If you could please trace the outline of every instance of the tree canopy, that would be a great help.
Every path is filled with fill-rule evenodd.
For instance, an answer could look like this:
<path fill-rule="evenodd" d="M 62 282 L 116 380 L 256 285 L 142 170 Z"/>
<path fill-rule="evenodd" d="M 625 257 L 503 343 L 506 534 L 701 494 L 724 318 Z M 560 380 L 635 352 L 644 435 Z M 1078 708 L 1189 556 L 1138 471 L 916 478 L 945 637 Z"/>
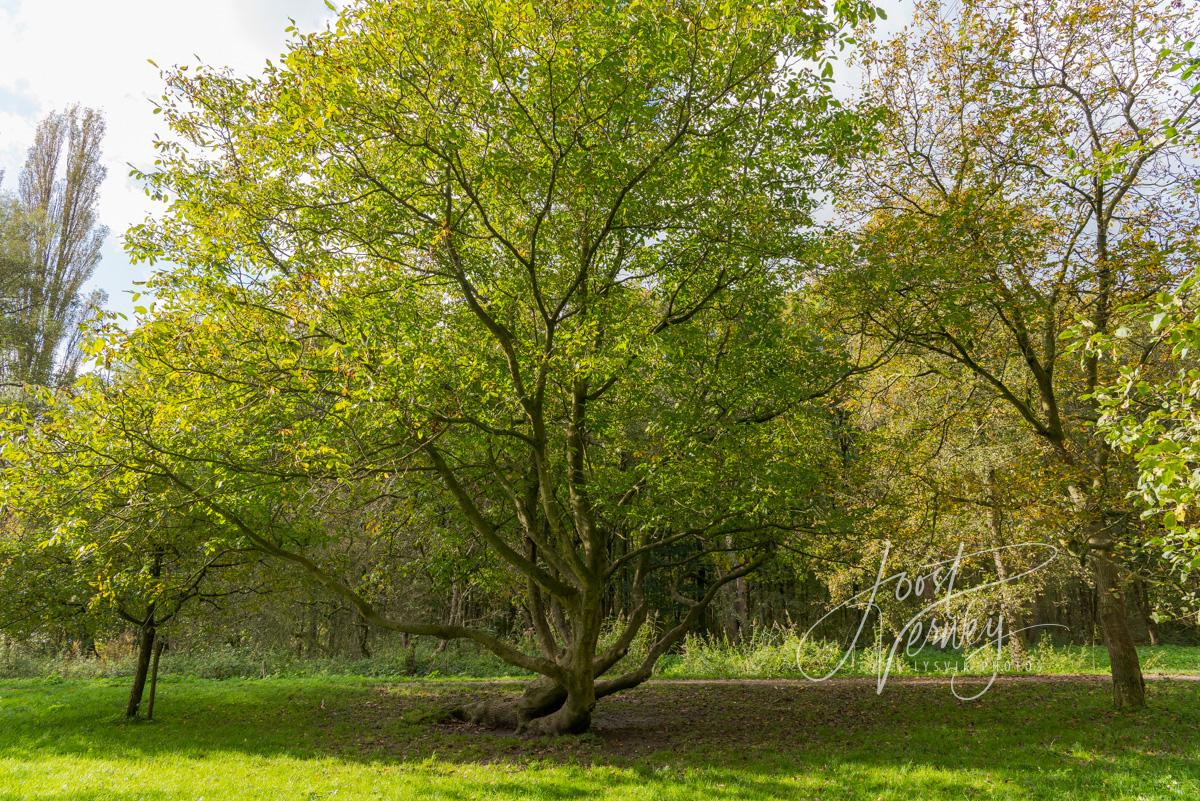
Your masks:
<path fill-rule="evenodd" d="M 586 730 L 596 698 L 640 683 L 724 586 L 768 560 L 780 535 L 821 527 L 826 516 L 814 490 L 826 478 L 828 414 L 820 402 L 850 371 L 797 290 L 815 261 L 814 194 L 861 126 L 830 94 L 826 61 L 849 25 L 874 14 L 868 6 L 771 3 L 724 8 L 658 3 L 571 2 L 540 10 L 521 3 L 487 1 L 432 15 L 426 3 L 361 3 L 347 8 L 328 31 L 296 36 L 283 62 L 250 80 L 212 69 L 171 72 L 161 109 L 175 137 L 159 141 L 159 168 L 141 177 L 170 204 L 166 215 L 130 232 L 130 249 L 138 258 L 175 263 L 150 285 L 158 301 L 131 333 L 114 326 L 94 348 L 115 376 L 65 402 L 92 422 L 68 449 L 34 435 L 27 446 L 43 460 L 56 450 L 64 474 L 79 476 L 78 459 L 133 489 L 151 485 L 155 507 L 191 508 L 211 542 L 250 548 L 297 564 L 377 625 L 406 633 L 469 639 L 541 677 L 514 708 L 472 707 L 463 714 L 553 732 Z M 349 493 L 368 503 L 416 504 L 439 498 L 521 590 L 537 636 L 537 654 L 473 627 L 386 618 L 312 551 L 328 536 L 321 513 Z M 607 678 L 651 615 L 650 583 L 665 587 L 691 611 L 660 633 L 644 658 Z M 611 642 L 600 635 L 617 614 L 623 620 Z"/>

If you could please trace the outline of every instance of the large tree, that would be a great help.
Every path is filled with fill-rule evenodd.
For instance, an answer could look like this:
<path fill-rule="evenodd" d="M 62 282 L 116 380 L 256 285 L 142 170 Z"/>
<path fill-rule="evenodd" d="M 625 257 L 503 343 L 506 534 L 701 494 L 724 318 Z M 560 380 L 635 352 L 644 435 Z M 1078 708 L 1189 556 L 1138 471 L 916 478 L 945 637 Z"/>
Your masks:
<path fill-rule="evenodd" d="M 513 705 L 477 704 L 462 711 L 473 720 L 550 733 L 584 731 L 598 698 L 639 684 L 721 590 L 768 560 L 776 541 L 819 526 L 826 418 L 818 400 L 839 383 L 841 344 L 816 335 L 811 310 L 796 298 L 815 240 L 807 231 L 820 174 L 856 134 L 858 122 L 829 95 L 830 46 L 873 9 L 865 5 L 782 2 L 726 5 L 573 1 L 540 8 L 506 0 L 441 6 L 412 2 L 353 4 L 324 32 L 296 37 L 281 64 L 250 80 L 207 68 L 169 73 L 162 109 L 175 137 L 159 141 L 159 168 L 145 178 L 171 209 L 130 235 L 134 255 L 180 265 L 155 279 L 158 308 L 130 335 L 114 328 L 99 356 L 130 374 L 87 432 L 88 449 L 170 484 L 244 543 L 298 565 L 376 625 L 404 633 L 470 639 L 540 676 Z M 386 617 L 321 559 L 322 506 L 369 486 L 381 498 L 454 510 L 457 526 L 486 549 L 519 591 L 538 644 L 534 654 L 483 629 Z M 685 606 L 680 621 L 656 630 L 647 654 L 632 665 L 621 661 L 663 596 Z"/>
<path fill-rule="evenodd" d="M 1198 15 L 1177 3 L 1112 2 L 966 2 L 952 14 L 936 3 L 920 4 L 915 28 L 867 57 L 868 97 L 888 115 L 877 157 L 867 160 L 842 198 L 860 236 L 860 267 L 839 278 L 858 331 L 927 361 L 932 369 L 956 364 L 1005 405 L 1058 468 L 1049 484 L 1075 516 L 1064 535 L 1093 568 L 1103 630 L 1111 657 L 1116 704 L 1142 705 L 1143 681 L 1125 616 L 1118 562 L 1130 543 L 1138 541 L 1138 527 L 1125 499 L 1132 478 L 1095 431 L 1097 412 L 1091 397 L 1104 376 L 1094 354 L 1077 363 L 1062 341 L 1079 319 L 1096 334 L 1114 329 L 1114 311 L 1122 302 L 1152 295 L 1182 270 L 1181 245 L 1197 235 L 1186 158 L 1199 100 L 1173 69 L 1168 44 L 1196 38 Z"/>
<path fill-rule="evenodd" d="M 95 270 L 107 229 L 98 222 L 96 203 L 106 172 L 100 153 L 105 127 L 102 115 L 96 110 L 75 106 L 50 114 L 39 123 L 19 179 L 15 198 L 0 198 L 0 299 L 0 327 L 0 377 L 8 382 L 50 386 L 70 382 L 79 365 L 81 336 L 78 328 L 89 313 L 103 302 L 103 293 L 83 294 L 83 288 Z"/>

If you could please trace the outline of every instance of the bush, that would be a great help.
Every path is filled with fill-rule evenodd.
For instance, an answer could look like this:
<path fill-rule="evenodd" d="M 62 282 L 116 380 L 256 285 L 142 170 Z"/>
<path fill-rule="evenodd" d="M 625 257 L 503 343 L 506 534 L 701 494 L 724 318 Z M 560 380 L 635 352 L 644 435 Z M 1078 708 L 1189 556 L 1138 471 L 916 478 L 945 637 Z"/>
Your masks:
<path fill-rule="evenodd" d="M 442 646 L 425 640 L 405 649 L 398 638 L 381 641 L 370 658 L 300 657 L 293 651 L 216 646 L 173 649 L 164 652 L 161 674 L 215 679 L 324 676 L 484 678 L 525 677 L 529 675 L 470 643 L 456 642 Z M 686 636 L 679 651 L 661 659 L 654 673 L 663 678 L 727 679 L 820 678 L 837 668 L 836 676 L 875 677 L 889 655 L 889 648 L 877 641 L 846 654 L 842 645 L 831 641 L 805 640 L 795 630 L 779 627 L 754 631 L 748 639 L 734 644 L 724 637 Z M 128 642 L 101 648 L 99 657 L 53 655 L 0 637 L 0 678 L 82 679 L 132 676 L 136 660 Z M 1030 648 L 1021 669 L 1015 668 L 1005 648 L 999 673 L 1057 675 L 1108 673 L 1108 656 L 1103 646 L 1057 646 L 1043 644 Z M 968 655 L 952 650 L 925 649 L 911 656 L 898 651 L 888 671 L 891 676 L 948 676 L 956 674 L 988 675 L 993 671 L 994 650 Z M 1140 647 L 1144 672 L 1200 673 L 1200 648 L 1183 646 Z M 613 673 L 635 666 L 644 658 L 652 638 L 652 628 L 645 627 Z M 601 649 L 611 644 L 619 634 L 619 622 L 603 633 Z M 536 646 L 531 642 L 524 645 L 531 652 Z"/>

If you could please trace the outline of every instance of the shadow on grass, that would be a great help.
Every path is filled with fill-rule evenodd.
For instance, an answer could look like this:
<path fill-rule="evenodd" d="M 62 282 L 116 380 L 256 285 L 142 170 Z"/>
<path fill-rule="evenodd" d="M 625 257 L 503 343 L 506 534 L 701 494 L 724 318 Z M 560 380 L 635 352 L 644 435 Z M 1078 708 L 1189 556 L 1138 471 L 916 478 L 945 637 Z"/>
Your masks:
<path fill-rule="evenodd" d="M 652 684 L 599 704 L 593 734 L 578 738 L 530 739 L 434 721 L 437 710 L 477 697 L 517 692 L 516 686 L 415 683 L 392 685 L 343 680 L 278 679 L 258 681 L 168 680 L 160 689 L 158 722 L 129 724 L 117 720 L 125 685 L 111 682 L 0 685 L 0 758 L 32 763 L 55 756 L 127 762 L 168 757 L 193 765 L 226 754 L 382 765 L 441 766 L 431 771 L 430 792 L 444 799 L 505 798 L 578 799 L 656 789 L 653 798 L 1041 798 L 1200 797 L 1200 689 L 1193 683 L 1157 682 L 1151 686 L 1151 708 L 1141 713 L 1113 712 L 1105 679 L 1004 681 L 975 703 L 957 700 L 946 685 L 892 685 L 876 696 L 873 683 L 785 684 Z M 45 801 L 125 801 L 178 797 L 149 788 L 134 793 L 76 790 L 36 797 Z M 0 793 L 0 801 L 27 797 Z"/>

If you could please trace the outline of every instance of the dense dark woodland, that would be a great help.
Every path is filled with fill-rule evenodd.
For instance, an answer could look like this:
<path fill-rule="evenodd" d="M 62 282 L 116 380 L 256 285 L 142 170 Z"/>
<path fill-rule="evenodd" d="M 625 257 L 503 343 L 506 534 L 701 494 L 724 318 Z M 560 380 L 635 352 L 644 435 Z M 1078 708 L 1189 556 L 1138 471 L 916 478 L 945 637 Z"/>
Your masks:
<path fill-rule="evenodd" d="M 1136 644 L 1197 640 L 1197 293 L 1200 12 L 1189 2 L 921 2 L 903 35 L 881 42 L 869 34 L 879 12 L 867 2 L 692 3 L 675 1 L 434 4 L 364 0 L 346 5 L 326 31 L 293 33 L 287 53 L 253 78 L 211 67 L 166 69 L 154 168 L 138 175 L 164 211 L 123 235 L 133 257 L 160 266 L 133 321 L 93 313 L 104 300 L 81 296 L 106 233 L 95 216 L 103 119 L 82 107 L 46 118 L 0 214 L 0 369 L 5 387 L 0 479 L 0 619 L 7 637 L 29 652 L 89 654 L 132 648 L 139 662 L 127 714 L 138 717 L 152 664 L 219 646 L 324 658 L 435 641 L 487 653 L 532 676 L 521 695 L 484 694 L 454 712 L 477 724 L 550 734 L 586 732 L 604 698 L 640 685 L 693 632 L 740 642 L 783 628 L 849 645 L 864 608 L 827 612 L 872 586 L 881 565 L 913 573 L 964 550 L 959 587 L 998 582 L 938 614 L 1003 617 L 1014 664 L 1039 640 L 1107 645 L 1116 707 L 1146 703 Z M 928 587 L 901 601 L 884 590 L 859 646 L 904 636 L 908 617 L 936 596 Z M 835 93 L 835 62 L 853 59 L 861 90 Z M 1053 544 L 1059 557 L 1039 568 L 1045 553 L 1019 544 Z"/>

